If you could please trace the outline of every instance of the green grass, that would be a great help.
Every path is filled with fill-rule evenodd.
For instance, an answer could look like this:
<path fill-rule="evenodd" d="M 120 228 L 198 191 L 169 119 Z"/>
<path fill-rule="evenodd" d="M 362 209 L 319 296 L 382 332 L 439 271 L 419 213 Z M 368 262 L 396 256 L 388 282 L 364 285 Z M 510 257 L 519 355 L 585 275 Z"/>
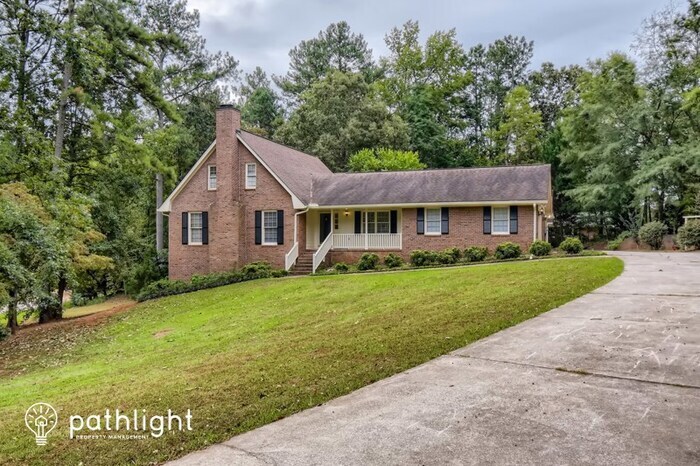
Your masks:
<path fill-rule="evenodd" d="M 146 464 L 166 461 L 326 401 L 426 361 L 539 314 L 603 285 L 622 272 L 621 260 L 603 257 L 509 263 L 483 266 L 388 273 L 259 280 L 147 302 L 114 317 L 90 332 L 64 335 L 72 344 L 57 343 L 54 352 L 28 355 L 25 350 L 0 363 L 0 455 L 0 464 Z M 192 410 L 194 432 L 168 434 L 157 440 L 68 440 L 67 417 L 72 414 L 97 414 L 107 409 L 147 409 L 148 415 Z M 59 412 L 60 423 L 46 447 L 38 448 L 23 422 L 24 411 L 37 400 L 51 403 Z"/>

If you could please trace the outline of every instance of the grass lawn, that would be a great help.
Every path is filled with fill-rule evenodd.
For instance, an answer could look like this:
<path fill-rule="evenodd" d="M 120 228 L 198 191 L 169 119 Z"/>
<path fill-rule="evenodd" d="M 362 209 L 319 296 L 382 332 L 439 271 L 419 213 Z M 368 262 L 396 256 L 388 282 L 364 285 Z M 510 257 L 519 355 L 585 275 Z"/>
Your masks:
<path fill-rule="evenodd" d="M 609 282 L 623 270 L 620 259 L 605 257 L 509 263 L 494 265 L 388 273 L 259 280 L 147 302 L 113 316 L 86 332 L 57 337 L 54 351 L 34 354 L 29 349 L 3 357 L 0 366 L 0 464 L 144 464 L 163 462 L 326 401 L 436 357 L 553 308 Z M 194 431 L 170 433 L 156 440 L 68 440 L 68 417 L 72 414 L 86 416 L 118 408 L 123 411 L 146 409 L 149 416 L 166 413 L 169 408 L 180 415 L 192 409 Z M 60 421 L 45 447 L 38 447 L 24 424 L 24 410 L 37 401 L 50 402 L 58 411 Z"/>

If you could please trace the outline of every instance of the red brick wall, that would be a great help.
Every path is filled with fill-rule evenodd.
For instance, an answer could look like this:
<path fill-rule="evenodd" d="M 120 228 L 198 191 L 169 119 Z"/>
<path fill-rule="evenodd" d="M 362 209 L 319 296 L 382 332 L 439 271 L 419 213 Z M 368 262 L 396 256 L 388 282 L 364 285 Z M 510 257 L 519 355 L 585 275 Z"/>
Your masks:
<path fill-rule="evenodd" d="M 169 278 L 174 279 L 187 279 L 196 274 L 203 274 L 230 270 L 251 262 L 264 260 L 279 268 L 284 267 L 284 257 L 294 242 L 294 211 L 290 195 L 237 139 L 235 129 L 240 127 L 240 113 L 231 107 L 217 110 L 217 147 L 213 153 L 173 201 L 169 218 Z M 255 210 L 285 210 L 284 244 L 271 246 L 255 245 Z M 181 240 L 181 213 L 204 210 L 209 213 L 209 245 L 182 245 Z M 250 162 L 257 163 L 257 185 L 255 190 L 245 190 L 245 164 Z M 217 165 L 217 189 L 209 192 L 207 184 L 207 165 Z"/>
<path fill-rule="evenodd" d="M 243 247 L 240 252 L 241 264 L 259 261 L 266 261 L 278 268 L 284 268 L 284 256 L 291 248 L 294 242 L 294 210 L 291 196 L 242 144 L 239 149 L 241 158 L 239 166 L 241 183 L 239 189 L 243 208 L 242 223 L 243 223 L 241 244 Z M 254 215 L 256 210 L 284 210 L 284 245 L 255 245 L 255 222 Z M 244 173 L 246 163 L 256 163 L 256 189 L 246 191 Z"/>
<path fill-rule="evenodd" d="M 449 221 L 449 234 L 437 236 L 421 235 L 416 234 L 416 215 L 417 209 L 403 209 L 401 230 L 402 234 L 402 251 L 374 251 L 382 258 L 391 252 L 399 255 L 408 261 L 411 251 L 418 249 L 437 251 L 452 247 L 458 247 L 462 249 L 471 246 L 487 246 L 491 254 L 497 245 L 507 241 L 513 242 L 520 245 L 524 252 L 528 249 L 533 240 L 533 206 L 518 206 L 518 233 L 511 235 L 483 235 L 483 207 L 456 207 L 450 208 Z M 348 251 L 336 250 L 329 253 L 331 263 L 342 262 L 355 263 L 365 251 Z"/>

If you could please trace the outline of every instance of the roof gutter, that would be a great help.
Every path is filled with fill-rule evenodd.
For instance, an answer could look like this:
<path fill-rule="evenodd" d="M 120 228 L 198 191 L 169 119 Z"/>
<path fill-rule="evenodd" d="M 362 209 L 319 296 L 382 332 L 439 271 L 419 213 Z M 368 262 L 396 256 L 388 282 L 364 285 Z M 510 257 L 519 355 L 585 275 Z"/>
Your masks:
<path fill-rule="evenodd" d="M 395 207 L 407 208 L 436 206 L 437 207 L 457 207 L 484 206 L 489 205 L 494 206 L 505 205 L 503 206 L 514 205 L 530 206 L 534 203 L 541 204 L 548 204 L 548 200 L 501 200 L 497 201 L 491 200 L 482 200 L 484 201 L 456 202 L 431 202 L 409 203 L 395 203 L 373 204 L 345 204 L 321 205 L 314 203 L 308 204 L 308 209 L 314 210 L 323 209 L 368 208 L 375 208 L 380 207 L 384 208 Z"/>

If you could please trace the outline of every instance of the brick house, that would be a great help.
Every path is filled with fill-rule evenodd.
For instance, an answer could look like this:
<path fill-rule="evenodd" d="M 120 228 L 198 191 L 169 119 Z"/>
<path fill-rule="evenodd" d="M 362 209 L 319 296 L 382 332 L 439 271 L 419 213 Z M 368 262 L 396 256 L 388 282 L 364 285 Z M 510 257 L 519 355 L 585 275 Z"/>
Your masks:
<path fill-rule="evenodd" d="M 266 261 L 277 267 L 309 272 L 314 271 L 324 262 L 355 262 L 366 250 L 383 254 L 393 252 L 407 258 L 414 249 L 439 250 L 449 247 L 485 246 L 491 249 L 505 241 L 516 242 L 525 250 L 534 239 L 546 239 L 547 224 L 552 220 L 552 199 L 550 165 L 542 165 L 368 173 L 333 173 L 317 158 L 242 130 L 239 111 L 231 106 L 221 106 L 216 113 L 216 138 L 159 209 L 169 217 L 169 275 L 171 279 L 186 279 L 193 275 L 224 271 L 255 261 Z"/>

